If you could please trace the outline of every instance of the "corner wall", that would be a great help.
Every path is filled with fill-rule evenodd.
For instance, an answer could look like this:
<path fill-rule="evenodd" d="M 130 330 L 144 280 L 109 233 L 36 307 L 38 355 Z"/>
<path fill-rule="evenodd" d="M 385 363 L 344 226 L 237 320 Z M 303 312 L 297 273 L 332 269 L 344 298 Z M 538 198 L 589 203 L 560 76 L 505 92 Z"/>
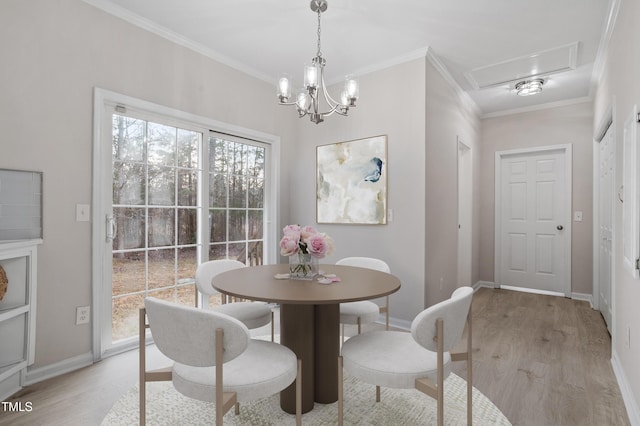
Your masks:
<path fill-rule="evenodd" d="M 388 135 L 388 162 L 387 166 L 388 192 L 388 208 L 393 209 L 393 220 L 386 225 L 342 225 L 322 224 L 316 226 L 334 239 L 336 250 L 334 255 L 322 261 L 333 264 L 340 258 L 350 256 L 364 256 L 381 258 L 388 263 L 393 274 L 400 278 L 402 285 L 400 290 L 390 296 L 390 316 L 401 321 L 397 324 L 407 326 L 414 316 L 423 309 L 424 287 L 424 197 L 425 119 L 424 115 L 425 95 L 425 59 L 419 59 L 360 76 L 360 99 L 356 108 L 351 110 L 348 117 L 333 115 L 317 125 L 309 121 L 308 117 L 299 119 L 297 144 L 288 155 L 294 171 L 291 177 L 291 203 L 283 214 L 289 223 L 316 225 L 316 146 L 380 135 Z M 289 115 L 295 120 L 296 111 L 289 107 Z M 334 87 L 329 90 L 336 94 L 340 88 Z"/>
<path fill-rule="evenodd" d="M 633 105 L 640 105 L 640 52 L 635 43 L 640 37 L 640 3 L 636 0 L 620 0 L 620 7 L 608 48 L 605 66 L 596 91 L 593 123 L 596 128 L 606 116 L 608 108 L 613 108 L 613 121 L 616 143 L 616 175 L 614 188 L 618 189 L 622 186 L 623 152 L 623 132 L 624 122 L 632 111 Z M 633 278 L 623 266 L 622 255 L 622 204 L 615 198 L 615 253 L 614 278 L 612 300 L 614 308 L 614 315 L 612 327 L 612 363 L 618 379 L 632 425 L 640 425 L 640 310 L 637 306 L 640 302 L 640 280 Z M 627 326 L 630 331 L 630 346 L 626 345 Z"/>
<path fill-rule="evenodd" d="M 75 221 L 75 205 L 92 203 L 92 149 L 93 89 L 98 87 L 220 121 L 271 134 L 282 134 L 281 147 L 284 152 L 291 142 L 291 121 L 281 122 L 272 85 L 255 79 L 117 18 L 78 0 L 61 0 L 53 2 L 45 0 L 3 0 L 0 4 L 0 53 L 3 59 L 0 68 L 0 125 L 1 130 L 0 167 L 44 171 L 44 242 L 39 249 L 37 319 L 35 368 L 53 365 L 83 356 L 92 350 L 91 325 L 74 326 L 76 306 L 91 305 L 92 280 L 91 269 L 91 223 Z M 245 112 L 248 98 L 259 114 Z M 286 187 L 279 196 L 284 206 L 288 203 Z M 288 176 L 288 164 L 281 164 L 283 176 Z"/>

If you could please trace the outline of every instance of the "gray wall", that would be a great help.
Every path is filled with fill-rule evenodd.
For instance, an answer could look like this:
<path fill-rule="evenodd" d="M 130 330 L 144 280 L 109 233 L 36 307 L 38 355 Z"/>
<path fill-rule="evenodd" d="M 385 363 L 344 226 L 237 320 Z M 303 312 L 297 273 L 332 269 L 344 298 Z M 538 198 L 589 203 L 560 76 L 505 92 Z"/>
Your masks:
<path fill-rule="evenodd" d="M 0 152 L 0 167 L 44 171 L 44 242 L 39 251 L 36 356 L 35 368 L 84 354 L 91 350 L 91 329 L 89 325 L 75 326 L 75 307 L 91 304 L 91 223 L 75 221 L 75 204 L 91 204 L 92 184 L 92 152 L 93 92 L 95 86 L 228 123 L 271 134 L 280 134 L 282 150 L 287 150 L 293 126 L 287 117 L 284 122 L 276 104 L 273 85 L 255 79 L 116 18 L 78 0 L 46 1 L 3 0 L 0 7 L 0 94 L 0 127 L 3 131 Z M 288 202 L 288 188 L 285 183 L 279 197 L 285 206 Z M 259 113 L 246 113 L 247 98 Z M 288 165 L 282 163 L 282 175 L 288 177 Z"/>
<path fill-rule="evenodd" d="M 593 133 L 592 126 L 593 114 L 590 102 L 498 117 L 483 120 L 482 135 L 480 220 L 480 266 L 480 280 L 494 282 L 494 217 L 495 189 L 494 185 L 495 151 L 565 144 L 572 144 L 573 156 L 573 165 L 572 178 L 573 190 L 572 211 L 583 211 L 583 222 L 572 222 L 572 283 L 571 288 L 573 293 L 591 294 L 592 290 L 592 186 L 592 145 Z"/>
<path fill-rule="evenodd" d="M 605 68 L 596 93 L 594 107 L 594 127 L 598 127 L 607 114 L 607 110 L 612 108 L 614 113 L 613 120 L 616 142 L 616 190 L 622 185 L 623 153 L 623 130 L 624 122 L 631 112 L 634 105 L 640 105 L 640 51 L 635 44 L 640 37 L 640 3 L 636 0 L 622 0 L 612 36 L 608 48 Z M 615 310 L 613 321 L 613 343 L 612 358 L 615 371 L 624 378 L 621 388 L 634 404 L 633 418 L 640 424 L 640 310 L 637 306 L 640 302 L 640 281 L 633 278 L 623 266 L 622 259 L 622 204 L 616 200 L 615 209 L 615 249 L 616 256 L 614 268 L 613 303 Z M 626 346 L 627 327 L 630 328 L 630 347 Z"/>

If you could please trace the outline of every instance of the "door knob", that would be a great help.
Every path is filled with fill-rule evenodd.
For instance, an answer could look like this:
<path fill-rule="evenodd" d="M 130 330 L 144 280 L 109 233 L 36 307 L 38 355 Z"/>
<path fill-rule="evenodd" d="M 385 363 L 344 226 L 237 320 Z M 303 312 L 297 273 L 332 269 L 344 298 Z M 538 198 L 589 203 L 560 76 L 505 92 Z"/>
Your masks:
<path fill-rule="evenodd" d="M 563 226 L 562 225 L 558 225 L 557 228 L 557 230 L 561 231 L 562 229 L 563 231 Z"/>

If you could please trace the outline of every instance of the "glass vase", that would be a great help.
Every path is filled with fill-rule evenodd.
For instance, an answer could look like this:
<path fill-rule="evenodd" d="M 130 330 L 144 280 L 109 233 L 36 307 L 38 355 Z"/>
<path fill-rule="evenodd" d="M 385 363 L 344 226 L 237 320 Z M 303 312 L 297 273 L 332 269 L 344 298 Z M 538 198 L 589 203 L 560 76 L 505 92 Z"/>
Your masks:
<path fill-rule="evenodd" d="M 318 259 L 306 253 L 298 253 L 293 255 L 289 256 L 289 263 L 290 279 L 296 279 L 311 280 L 318 274 Z"/>

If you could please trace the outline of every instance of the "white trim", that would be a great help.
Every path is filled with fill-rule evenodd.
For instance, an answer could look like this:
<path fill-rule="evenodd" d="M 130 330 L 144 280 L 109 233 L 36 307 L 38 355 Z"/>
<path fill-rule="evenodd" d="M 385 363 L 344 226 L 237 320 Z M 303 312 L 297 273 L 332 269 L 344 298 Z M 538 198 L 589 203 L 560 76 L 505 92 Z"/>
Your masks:
<path fill-rule="evenodd" d="M 607 19 L 603 28 L 595 60 L 591 77 L 589 92 L 589 97 L 593 96 L 595 90 L 603 75 L 607 57 L 610 40 L 614 29 L 618 14 L 621 0 L 610 0 L 610 6 L 609 4 Z"/>
<path fill-rule="evenodd" d="M 89 366 L 93 364 L 93 355 L 90 351 L 74 357 L 65 359 L 55 363 L 36 368 L 28 368 L 23 385 L 26 386 L 45 380 Z"/>
<path fill-rule="evenodd" d="M 637 402 L 639 400 L 634 395 L 631 387 L 620 361 L 620 360 L 614 346 L 612 350 L 611 364 L 619 386 L 631 425 L 634 426 L 640 426 L 640 409 Z"/>
<path fill-rule="evenodd" d="M 408 331 L 412 330 L 411 329 L 412 321 L 405 320 L 393 317 L 389 317 L 389 326 L 392 327 Z M 386 324 L 386 317 L 381 315 L 376 323 L 384 325 Z"/>
<path fill-rule="evenodd" d="M 496 285 L 503 289 L 507 287 L 500 285 L 501 279 L 500 261 L 502 248 L 501 244 L 500 231 L 502 226 L 500 208 L 502 201 L 500 188 L 501 186 L 501 163 L 502 158 L 507 156 L 549 152 L 554 151 L 564 151 L 566 180 L 567 192 L 565 200 L 565 235 L 568 241 L 565 248 L 566 264 L 565 281 L 563 284 L 563 296 L 570 297 L 571 291 L 571 275 L 572 253 L 571 249 L 572 243 L 572 144 L 555 145 L 500 151 L 495 151 L 495 171 L 494 192 L 495 196 L 494 205 L 494 278 Z M 557 292 L 548 292 L 542 294 L 554 294 Z"/>
<path fill-rule="evenodd" d="M 194 41 L 163 26 L 157 23 L 132 12 L 110 1 L 104 0 L 82 0 L 86 3 L 142 29 L 216 61 L 260 80 L 274 84 L 273 78 L 256 69 L 220 53 L 200 43 Z"/>
<path fill-rule="evenodd" d="M 468 108 L 480 117 L 482 113 L 481 109 L 479 107 L 467 92 L 461 88 L 461 87 L 450 73 L 444 64 L 435 53 L 432 48 L 428 48 L 426 52 L 426 58 L 436 69 L 450 86 L 457 94 L 462 104 Z"/>
<path fill-rule="evenodd" d="M 481 288 L 490 288 L 492 289 L 497 288 L 494 282 L 484 281 L 477 281 L 472 287 L 474 290 L 474 292 Z"/>
<path fill-rule="evenodd" d="M 125 107 L 128 113 L 162 116 L 170 120 L 175 119 L 180 124 L 202 129 L 204 138 L 203 143 L 207 140 L 210 131 L 214 131 L 259 141 L 268 144 L 271 150 L 270 179 L 269 191 L 272 198 L 264 212 L 267 223 L 265 239 L 277 240 L 279 226 L 277 212 L 278 212 L 280 179 L 279 172 L 280 160 L 280 137 L 270 134 L 219 121 L 118 93 L 96 87 L 94 87 L 93 160 L 92 232 L 92 265 L 92 312 L 93 354 L 95 362 L 108 353 L 119 353 L 119 350 L 106 352 L 102 340 L 102 319 L 105 307 L 101 306 L 104 290 L 101 286 L 103 274 L 102 261 L 105 254 L 105 223 L 104 216 L 106 201 L 102 199 L 102 191 L 95 190 L 95 186 L 101 186 L 104 178 L 102 153 L 106 144 L 111 142 L 105 140 L 104 130 L 107 108 Z M 277 250 L 266 247 L 265 263 L 275 263 L 277 259 Z"/>
<path fill-rule="evenodd" d="M 536 111 L 562 107 L 585 103 L 590 103 L 593 101 L 592 97 L 579 97 L 581 98 L 576 98 L 542 104 L 519 108 L 511 109 L 489 113 L 482 115 L 480 119 L 492 118 Z"/>
<path fill-rule="evenodd" d="M 561 292 L 557 292 L 551 291 L 526 288 L 521 287 L 509 286 L 501 285 L 500 289 L 504 290 L 508 290 L 535 294 L 546 295 L 565 297 L 565 294 Z"/>
<path fill-rule="evenodd" d="M 593 309 L 592 295 L 591 294 L 583 293 L 572 292 L 571 295 L 572 300 L 585 301 L 589 303 L 591 308 Z"/>

